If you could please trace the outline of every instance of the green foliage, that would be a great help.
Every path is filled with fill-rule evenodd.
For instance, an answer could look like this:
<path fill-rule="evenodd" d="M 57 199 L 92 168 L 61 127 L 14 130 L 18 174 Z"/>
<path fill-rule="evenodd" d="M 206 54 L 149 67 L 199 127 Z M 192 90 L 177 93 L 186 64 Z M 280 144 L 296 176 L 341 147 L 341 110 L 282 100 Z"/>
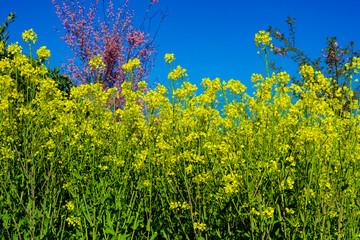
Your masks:
<path fill-rule="evenodd" d="M 47 77 L 48 77 L 54 80 L 58 89 L 63 92 L 63 96 L 68 99 L 70 95 L 70 89 L 75 86 L 68 76 L 59 73 L 61 69 L 57 66 L 56 68 L 52 69 L 48 69 Z M 9 36 L 7 30 L 9 24 L 15 21 L 16 14 L 10 13 L 7 19 L 2 23 L 2 27 L 0 27 L 0 40 L 3 44 L 3 52 L 0 52 L 0 60 L 4 58 L 14 59 L 14 55 L 7 51 L 7 43 Z M 35 94 L 32 96 L 27 96 L 26 92 L 27 84 L 24 78 L 20 76 L 16 76 L 15 77 L 16 73 L 12 73 L 12 78 L 17 79 L 18 83 L 18 92 L 22 93 L 26 96 L 24 103 L 25 105 L 32 101 L 35 97 L 38 92 L 37 86 L 33 86 L 35 90 Z M 45 60 L 37 59 L 30 58 L 33 67 L 39 67 L 46 62 Z"/>
<path fill-rule="evenodd" d="M 58 67 L 57 67 L 53 69 L 49 69 L 49 75 L 47 75 L 55 81 L 57 85 L 56 86 L 60 91 L 64 92 L 63 95 L 66 99 L 69 99 L 70 95 L 70 89 L 73 87 L 75 87 L 75 84 L 71 81 L 69 77 L 65 75 L 59 73 L 61 69 Z"/>
<path fill-rule="evenodd" d="M 0 42 L 4 42 L 6 46 L 9 37 L 7 32 L 5 32 L 8 27 L 9 23 L 11 23 L 15 21 L 16 13 L 15 14 L 11 13 L 10 13 L 7 19 L 6 18 L 4 23 L 3 21 L 1 28 L 0 26 Z"/>
<path fill-rule="evenodd" d="M 282 56 L 287 56 L 299 65 L 298 73 L 300 71 L 300 67 L 304 65 L 311 65 L 315 71 L 321 71 L 326 78 L 333 78 L 331 84 L 334 88 L 332 93 L 323 92 L 316 95 L 319 97 L 325 97 L 326 100 L 335 98 L 339 100 L 340 97 L 335 96 L 336 90 L 345 86 L 350 88 L 351 82 L 349 71 L 346 71 L 345 65 L 348 61 L 351 67 L 353 61 L 353 57 L 359 58 L 359 52 L 353 52 L 354 42 L 350 42 L 350 45 L 343 49 L 339 47 L 336 41 L 336 37 L 327 38 L 327 48 L 322 51 L 325 58 L 326 68 L 325 70 L 323 66 L 320 66 L 321 58 L 313 60 L 307 55 L 295 47 L 295 31 L 296 27 L 293 26 L 295 18 L 288 17 L 286 22 L 289 26 L 291 41 L 282 34 L 278 28 L 274 30 L 270 25 L 267 31 L 270 32 L 271 36 L 275 38 L 286 46 L 279 47 L 275 54 L 279 54 Z M 337 115 L 344 117 L 344 112 L 350 112 L 350 100 L 347 98 L 342 110 L 337 110 Z M 356 89 L 352 89 L 354 93 L 352 100 L 360 100 L 360 84 Z M 294 75 L 291 79 L 294 83 L 302 87 L 304 86 L 304 80 L 298 80 Z M 270 64 L 270 68 L 280 73 L 281 67 L 275 67 L 273 60 Z M 302 95 L 294 91 L 293 94 L 297 99 L 303 99 Z M 294 56 L 288 55 L 289 52 L 297 53 Z"/>

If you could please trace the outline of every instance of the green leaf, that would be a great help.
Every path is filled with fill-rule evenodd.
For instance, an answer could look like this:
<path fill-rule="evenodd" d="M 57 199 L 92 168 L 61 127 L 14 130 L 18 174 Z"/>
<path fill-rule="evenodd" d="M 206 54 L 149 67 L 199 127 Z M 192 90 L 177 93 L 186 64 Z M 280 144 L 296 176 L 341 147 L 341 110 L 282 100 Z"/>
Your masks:
<path fill-rule="evenodd" d="M 150 240 L 154 240 L 158 235 L 157 231 L 156 233 L 155 231 L 154 235 L 151 236 Z"/>
<path fill-rule="evenodd" d="M 244 237 L 245 236 L 249 238 L 251 237 L 248 233 L 244 233 Z"/>
<path fill-rule="evenodd" d="M 279 215 L 279 220 L 282 221 L 283 219 L 281 215 L 281 211 L 279 205 L 278 204 L 276 205 Z"/>
<path fill-rule="evenodd" d="M 7 214 L 6 214 L 2 216 L 2 218 L 4 222 L 7 221 L 11 220 L 11 217 Z"/>
<path fill-rule="evenodd" d="M 108 226 L 112 228 L 113 224 L 111 217 L 109 212 L 108 211 L 106 212 L 107 218 L 107 222 Z"/>
<path fill-rule="evenodd" d="M 150 228 L 150 221 L 147 221 L 146 227 L 146 231 L 150 232 L 148 231 L 152 230 Z"/>
<path fill-rule="evenodd" d="M 45 232 L 47 232 L 50 220 L 47 216 L 44 220 L 44 226 Z"/>
<path fill-rule="evenodd" d="M 300 216 L 303 223 L 305 223 L 304 218 L 304 216 L 302 212 L 300 212 Z"/>
<path fill-rule="evenodd" d="M 130 237 L 130 234 L 122 234 L 121 236 L 120 234 L 119 240 L 126 240 L 129 235 Z"/>
<path fill-rule="evenodd" d="M 286 221 L 287 221 L 292 225 L 290 226 L 295 227 L 297 225 L 298 221 L 296 218 L 296 221 L 292 220 L 290 220 L 290 218 L 285 217 Z"/>
<path fill-rule="evenodd" d="M 279 232 L 280 230 L 279 227 L 275 233 L 275 236 L 280 238 L 281 236 Z"/>
<path fill-rule="evenodd" d="M 108 233 L 114 236 L 116 236 L 116 232 L 111 228 L 108 227 L 105 229 L 105 233 Z"/>
<path fill-rule="evenodd" d="M 216 230 L 216 233 L 219 238 L 221 238 L 221 235 L 219 230 Z"/>
<path fill-rule="evenodd" d="M 132 227 L 130 227 L 134 230 L 136 230 L 138 228 L 139 224 L 143 222 L 143 220 L 141 219 L 136 221 L 135 221 Z"/>
<path fill-rule="evenodd" d="M 167 239 L 167 236 L 164 230 L 163 229 L 160 231 L 165 239 Z"/>
<path fill-rule="evenodd" d="M 130 218 L 130 220 L 129 218 L 126 222 L 130 224 L 131 223 L 132 223 L 134 218 L 136 217 L 132 215 Z"/>

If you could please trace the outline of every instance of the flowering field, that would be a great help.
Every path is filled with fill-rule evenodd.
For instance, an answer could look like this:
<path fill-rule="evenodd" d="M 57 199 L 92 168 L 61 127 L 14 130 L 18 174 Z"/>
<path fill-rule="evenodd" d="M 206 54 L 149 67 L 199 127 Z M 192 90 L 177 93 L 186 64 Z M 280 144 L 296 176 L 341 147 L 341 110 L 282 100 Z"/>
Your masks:
<path fill-rule="evenodd" d="M 348 113 L 345 119 L 335 114 L 342 106 L 342 102 L 317 97 L 316 92 L 331 91 L 330 81 L 310 66 L 302 66 L 300 73 L 306 81 L 304 89 L 294 84 L 287 88 L 290 77 L 286 72 L 275 73 L 266 77 L 255 73 L 251 78 L 258 88 L 255 99 L 244 93 L 246 86 L 235 80 L 226 81 L 203 79 L 204 94 L 196 96 L 197 86 L 183 80 L 181 88 L 174 89 L 174 82 L 185 78 L 186 70 L 180 67 L 173 68 L 174 54 L 166 54 L 165 61 L 170 67 L 169 79 L 172 83 L 170 91 L 160 84 L 153 90 L 145 92 L 146 82 L 139 82 L 139 90 L 132 91 L 132 77 L 141 62 L 133 58 L 122 66 L 129 79 L 121 85 L 127 106 L 114 112 L 109 110 L 118 89 L 114 88 L 104 91 L 100 83 L 83 85 L 71 89 L 71 97 L 65 98 L 52 79 L 45 77 L 47 71 L 45 65 L 33 65 L 34 58 L 23 55 L 20 45 L 12 44 L 6 47 L 8 56 L 0 59 L 0 168 L 0 237 L 6 239 L 299 239 L 360 239 L 359 223 L 360 171 L 359 117 Z M 254 39 L 263 50 L 273 48 L 267 33 L 260 31 Z M 51 52 L 42 46 L 37 52 L 39 62 L 47 60 Z M 222 118 L 216 108 L 218 93 L 225 99 Z M 95 56 L 90 63 L 96 70 L 104 67 L 101 56 Z M 360 59 L 355 58 L 347 70 L 356 73 L 360 66 Z M 35 32 L 26 31 L 22 37 L 29 45 L 35 38 Z M 302 93 L 303 98 L 293 104 L 290 89 Z M 353 97 L 351 89 L 345 87 L 343 92 L 337 91 L 336 95 L 346 94 Z M 354 101 L 349 108 L 357 112 L 359 102 Z M 19 86 L 20 79 L 26 89 L 21 93 Z M 3 43 L 0 52 L 6 51 Z"/>

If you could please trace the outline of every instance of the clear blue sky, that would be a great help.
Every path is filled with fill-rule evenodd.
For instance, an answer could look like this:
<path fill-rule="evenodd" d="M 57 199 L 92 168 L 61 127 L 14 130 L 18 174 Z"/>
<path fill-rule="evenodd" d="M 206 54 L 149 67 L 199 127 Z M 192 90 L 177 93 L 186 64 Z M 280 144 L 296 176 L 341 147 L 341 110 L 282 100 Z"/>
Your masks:
<path fill-rule="evenodd" d="M 226 81 L 231 79 L 240 80 L 247 88 L 246 93 L 252 96 L 255 89 L 250 79 L 253 73 L 265 73 L 265 64 L 257 53 L 254 40 L 255 34 L 262 30 L 266 30 L 268 26 L 277 27 L 289 38 L 289 31 L 288 26 L 285 22 L 288 16 L 295 18 L 296 36 L 296 47 L 308 54 L 313 59 L 321 57 L 321 49 L 326 49 L 326 38 L 336 36 L 340 47 L 346 47 L 351 40 L 355 42 L 354 50 L 360 50 L 359 12 L 360 6 L 360 0 L 336 0 L 316 1 L 312 0 L 292 1 L 279 0 L 267 1 L 262 0 L 254 1 L 226 0 L 160 0 L 152 10 L 152 14 L 157 10 L 168 10 L 168 15 L 165 19 L 155 40 L 158 56 L 150 76 L 149 83 L 157 81 L 169 87 L 167 76 L 169 69 L 163 58 L 166 53 L 174 53 L 176 59 L 173 63 L 175 67 L 179 65 L 187 70 L 189 82 L 195 84 L 202 90 L 201 82 L 203 78 L 215 79 L 217 77 Z M 50 0 L 38 0 L 34 1 L 22 0 L 1 0 L 0 17 L 1 22 L 11 12 L 17 12 L 17 18 L 10 26 L 10 43 L 18 41 L 25 49 L 26 45 L 21 38 L 22 31 L 32 28 L 38 34 L 38 41 L 34 47 L 47 46 L 51 51 L 50 67 L 60 66 L 66 59 L 65 53 L 72 55 L 71 51 L 55 30 L 54 25 L 63 33 L 62 25 L 55 12 L 55 8 Z M 134 8 L 134 18 L 135 26 L 139 27 L 145 13 L 149 0 L 130 0 L 130 8 Z M 297 66 L 292 60 L 286 57 L 274 56 L 275 62 L 291 75 L 298 76 L 296 72 Z M 160 20 L 160 11 L 153 21 L 150 33 L 152 37 Z M 114 1 L 117 7 L 125 1 Z"/>

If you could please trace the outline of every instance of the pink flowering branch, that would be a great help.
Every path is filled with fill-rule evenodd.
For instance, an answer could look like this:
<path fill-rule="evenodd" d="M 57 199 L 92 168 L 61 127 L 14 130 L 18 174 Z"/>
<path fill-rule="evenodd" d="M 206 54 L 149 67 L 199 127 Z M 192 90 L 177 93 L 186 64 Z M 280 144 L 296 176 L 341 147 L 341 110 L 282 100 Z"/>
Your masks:
<path fill-rule="evenodd" d="M 153 42 L 156 36 L 156 32 L 154 38 L 149 39 L 149 33 L 146 33 L 141 30 L 151 6 L 160 0 L 152 0 L 150 3 L 140 29 L 136 29 L 133 25 L 132 21 L 133 13 L 126 10 L 129 1 L 127 0 L 123 6 L 117 9 L 117 13 L 114 13 L 114 7 L 111 0 L 109 1 L 105 14 L 105 4 L 103 0 L 104 18 L 102 22 L 99 16 L 96 24 L 95 20 L 98 9 L 98 4 L 99 0 L 93 0 L 88 11 L 86 13 L 85 0 L 80 5 L 79 1 L 71 0 L 62 0 L 62 6 L 59 5 L 56 0 L 51 0 L 56 9 L 56 13 L 64 26 L 65 34 L 61 37 L 75 54 L 73 58 L 67 57 L 69 63 L 61 65 L 69 77 L 74 80 L 76 85 L 95 83 L 99 82 L 103 84 L 103 90 L 105 91 L 110 88 L 115 87 L 119 89 L 118 95 L 116 96 L 114 109 L 123 108 L 125 104 L 125 100 L 121 90 L 121 84 L 126 80 L 126 76 L 121 66 L 130 59 L 138 58 L 142 65 L 134 75 L 133 84 L 133 90 L 138 90 L 138 82 L 142 80 L 147 81 L 156 57 Z M 101 69 L 93 69 L 89 64 L 90 59 L 99 53 L 106 66 Z M 159 28 L 166 15 L 166 11 L 162 17 Z M 98 79 L 94 76 L 100 76 Z"/>

